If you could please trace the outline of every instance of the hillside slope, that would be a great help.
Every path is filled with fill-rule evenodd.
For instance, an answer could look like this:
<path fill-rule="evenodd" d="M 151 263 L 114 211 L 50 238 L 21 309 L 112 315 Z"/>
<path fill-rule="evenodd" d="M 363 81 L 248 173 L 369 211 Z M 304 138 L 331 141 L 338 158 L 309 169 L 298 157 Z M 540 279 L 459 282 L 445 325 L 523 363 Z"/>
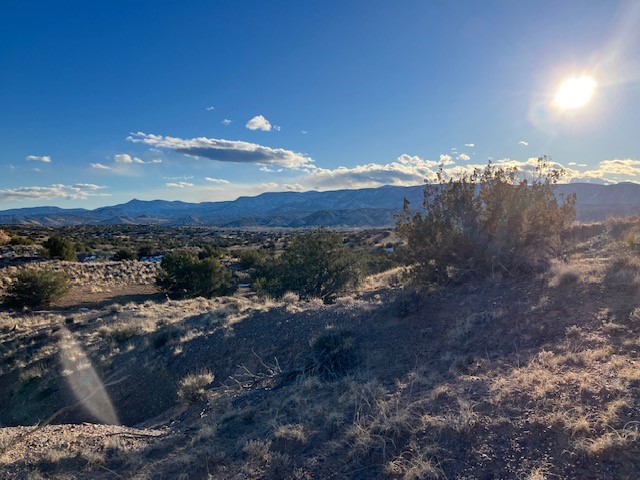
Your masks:
<path fill-rule="evenodd" d="M 0 445 L 3 478 L 37 477 L 64 478 L 226 478 L 635 478 L 640 470 L 640 260 L 619 241 L 629 231 L 640 231 L 640 224 L 616 224 L 614 234 L 581 227 L 572 232 L 575 243 L 549 273 L 528 279 L 488 281 L 427 292 L 402 287 L 402 270 L 371 277 L 355 294 L 332 305 L 300 301 L 289 295 L 285 301 L 259 300 L 243 294 L 223 299 L 133 303 L 86 311 L 3 313 L 0 328 Z M 129 428 L 96 425 L 109 409 L 91 395 L 80 405 L 72 387 L 76 379 L 86 379 L 92 364 L 118 420 Z M 349 370 L 345 374 L 321 368 L 332 350 Z M 190 378 L 189 401 L 178 401 L 182 378 Z M 53 425 L 31 431 L 18 425 L 36 425 L 58 412 Z"/>

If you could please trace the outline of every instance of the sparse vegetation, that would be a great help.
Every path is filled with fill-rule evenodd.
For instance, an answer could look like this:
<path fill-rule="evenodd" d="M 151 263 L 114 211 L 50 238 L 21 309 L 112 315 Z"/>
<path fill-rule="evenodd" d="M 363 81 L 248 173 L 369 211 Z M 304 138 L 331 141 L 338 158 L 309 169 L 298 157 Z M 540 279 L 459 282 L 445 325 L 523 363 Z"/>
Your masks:
<path fill-rule="evenodd" d="M 23 307 L 40 307 L 48 305 L 52 302 L 61 298 L 69 289 L 69 281 L 67 276 L 62 273 L 53 271 L 46 269 L 25 269 L 19 273 L 7 289 L 4 301 L 7 305 Z"/>
<path fill-rule="evenodd" d="M 636 416 L 639 394 L 640 303 L 626 286 L 638 279 L 640 265 L 622 236 L 613 238 L 609 230 L 590 226 L 564 247 L 565 256 L 553 260 L 551 270 L 506 280 L 496 274 L 487 280 L 430 289 L 413 284 L 406 272 L 412 267 L 399 267 L 368 277 L 330 304 L 289 290 L 280 297 L 259 297 L 246 288 L 229 297 L 168 299 L 156 297 L 110 299 L 106 292 L 123 282 L 152 282 L 159 265 L 148 262 L 37 262 L 68 273 L 77 288 L 90 284 L 105 290 L 107 301 L 81 309 L 0 313 L 0 423 L 13 426 L 0 428 L 0 469 L 8 465 L 16 478 L 85 476 L 231 478 L 538 478 L 633 478 L 639 467 L 636 451 L 640 441 Z M 93 371 L 105 386 L 123 425 L 153 424 L 152 429 L 101 425 L 81 407 L 72 408 L 65 387 Z M 287 251 L 297 237 L 290 236 L 273 250 L 248 243 L 206 257 L 247 278 Z M 357 256 L 385 243 L 382 234 L 340 233 L 343 248 Z M 73 338 L 76 343 L 73 365 L 59 366 L 60 353 Z M 258 261 L 243 266 L 235 259 L 251 249 L 261 252 Z M 27 427 L 61 409 L 56 426 Z M 188 246 L 191 264 L 204 250 L 204 244 Z M 264 244 L 265 237 L 253 233 L 251 237 Z M 629 220 L 622 230 L 635 231 Z"/>

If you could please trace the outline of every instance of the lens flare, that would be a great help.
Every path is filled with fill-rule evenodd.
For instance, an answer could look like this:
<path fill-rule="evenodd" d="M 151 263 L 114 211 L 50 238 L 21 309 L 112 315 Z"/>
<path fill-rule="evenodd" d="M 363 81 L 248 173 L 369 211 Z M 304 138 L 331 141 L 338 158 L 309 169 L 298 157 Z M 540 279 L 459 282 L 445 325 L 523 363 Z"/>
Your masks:
<path fill-rule="evenodd" d="M 70 388 L 79 403 L 101 423 L 116 425 L 119 424 L 119 419 L 104 385 L 81 346 L 67 329 L 63 328 L 60 340 L 60 358 L 63 370 L 63 374 L 66 378 Z"/>
<path fill-rule="evenodd" d="M 597 83 L 593 77 L 586 75 L 579 77 L 571 78 L 563 82 L 556 94 L 553 103 L 559 110 L 571 110 L 585 106 L 591 99 L 597 87 Z"/>

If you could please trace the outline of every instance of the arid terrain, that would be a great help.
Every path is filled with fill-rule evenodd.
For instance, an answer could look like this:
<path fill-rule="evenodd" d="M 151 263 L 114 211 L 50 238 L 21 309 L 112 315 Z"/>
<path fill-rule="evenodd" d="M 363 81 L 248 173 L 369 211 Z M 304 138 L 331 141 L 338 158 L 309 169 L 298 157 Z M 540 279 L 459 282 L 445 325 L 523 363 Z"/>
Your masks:
<path fill-rule="evenodd" d="M 85 263 L 44 261 L 72 276 L 72 291 L 46 310 L 1 311 L 0 323 L 0 478 L 220 478 L 319 478 L 576 479 L 637 478 L 640 467 L 640 264 L 634 236 L 640 233 L 640 220 L 628 220 L 576 226 L 565 236 L 564 253 L 547 272 L 510 279 L 498 278 L 428 289 L 417 289 L 404 266 L 367 277 L 356 289 L 329 304 L 288 293 L 280 300 L 255 295 L 249 287 L 225 297 L 170 300 L 157 292 L 154 281 L 157 265 L 138 261 Z M 326 351 L 337 352 L 338 365 L 327 366 Z M 11 277 L 12 267 L 4 267 L 2 277 Z"/>

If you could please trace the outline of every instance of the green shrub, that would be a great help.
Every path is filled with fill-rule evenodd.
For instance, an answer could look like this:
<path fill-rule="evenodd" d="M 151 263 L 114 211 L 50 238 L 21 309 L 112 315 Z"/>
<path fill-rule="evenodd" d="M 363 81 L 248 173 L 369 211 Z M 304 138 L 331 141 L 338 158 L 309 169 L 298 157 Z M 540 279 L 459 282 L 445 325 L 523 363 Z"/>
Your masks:
<path fill-rule="evenodd" d="M 575 218 L 575 195 L 564 198 L 559 202 L 555 194 L 555 185 L 564 172 L 551 167 L 548 157 L 540 157 L 529 174 L 510 167 L 497 167 L 489 163 L 484 170 L 476 170 L 445 180 L 442 168 L 437 175 L 437 181 L 425 187 L 422 211 L 412 212 L 408 201 L 405 201 L 404 210 L 398 221 L 397 231 L 407 242 L 405 253 L 409 261 L 416 266 L 415 271 L 418 279 L 425 282 L 446 282 L 452 279 L 462 280 L 466 278 L 487 276 L 498 273 L 509 276 L 546 266 L 551 255 L 560 244 L 560 234 Z"/>
<path fill-rule="evenodd" d="M 374 251 L 375 252 L 366 251 L 364 252 L 360 252 L 357 256 L 363 276 L 371 275 L 383 272 L 399 266 L 400 265 L 395 256 L 386 252 Z"/>
<path fill-rule="evenodd" d="M 17 235 L 11 237 L 9 241 L 9 245 L 17 246 L 18 245 L 31 245 L 35 242 L 29 238 Z"/>
<path fill-rule="evenodd" d="M 141 246 L 138 249 L 137 253 L 138 259 L 140 259 L 144 257 L 150 257 L 156 255 L 157 251 L 156 247 L 150 244 L 145 244 Z"/>
<path fill-rule="evenodd" d="M 303 298 L 318 297 L 326 301 L 330 300 L 350 286 L 358 282 L 360 275 L 357 259 L 348 247 L 344 246 L 340 236 L 322 229 L 296 236 L 282 255 L 267 262 L 259 269 L 258 278 L 254 286 L 259 293 L 263 293 L 278 297 L 289 291 L 297 293 Z"/>
<path fill-rule="evenodd" d="M 196 297 L 200 296 L 208 298 L 215 296 L 230 294 L 235 290 L 229 270 L 222 266 L 217 259 L 209 257 L 201 260 L 191 253 L 187 252 L 176 252 L 164 256 L 161 265 L 162 270 L 157 279 L 157 284 L 168 294 L 179 297 Z"/>
<path fill-rule="evenodd" d="M 7 289 L 5 299 L 5 303 L 12 306 L 27 307 L 39 307 L 48 305 L 52 302 L 62 297 L 69 289 L 69 280 L 67 276 L 62 273 L 44 269 L 39 270 L 31 269 L 20 271 L 14 280 Z"/>
<path fill-rule="evenodd" d="M 135 260 L 136 258 L 136 254 L 132 250 L 126 249 L 120 249 L 113 255 L 113 260 L 116 261 Z"/>
<path fill-rule="evenodd" d="M 203 250 L 198 253 L 198 258 L 202 259 L 209 258 L 213 258 L 220 259 L 224 254 L 224 250 L 216 245 L 208 244 L 204 246 Z"/>
<path fill-rule="evenodd" d="M 77 258 L 77 252 L 75 243 L 65 238 L 53 236 L 43 243 L 43 245 L 46 249 L 50 258 L 71 261 L 75 261 Z"/>
<path fill-rule="evenodd" d="M 246 269 L 259 267 L 263 267 L 268 256 L 262 251 L 255 249 L 247 249 L 245 250 L 241 250 L 238 254 L 239 264 L 241 268 Z"/>

